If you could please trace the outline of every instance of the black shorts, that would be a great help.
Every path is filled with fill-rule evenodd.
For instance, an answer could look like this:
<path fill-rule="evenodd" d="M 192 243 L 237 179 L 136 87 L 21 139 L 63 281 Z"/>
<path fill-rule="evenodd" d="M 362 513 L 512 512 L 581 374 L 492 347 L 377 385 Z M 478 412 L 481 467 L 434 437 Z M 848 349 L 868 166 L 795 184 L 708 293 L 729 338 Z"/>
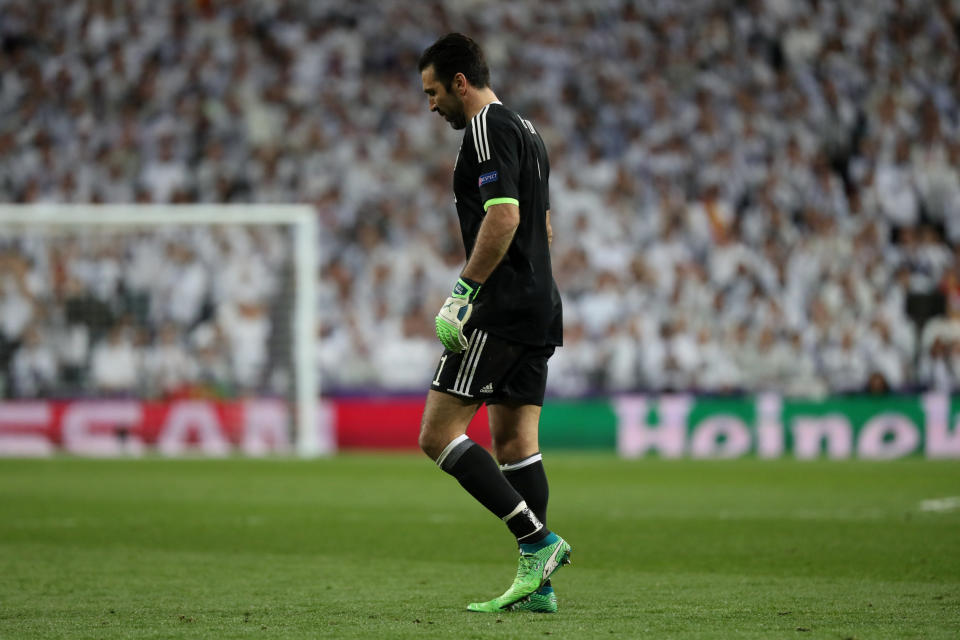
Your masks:
<path fill-rule="evenodd" d="M 554 352 L 555 346 L 531 346 L 505 340 L 480 329 L 468 330 L 468 347 L 458 354 L 446 349 L 441 357 L 431 385 L 431 389 L 467 399 L 474 399 L 491 404 L 503 403 L 542 406 L 544 397 L 547 377 L 547 362 Z"/>

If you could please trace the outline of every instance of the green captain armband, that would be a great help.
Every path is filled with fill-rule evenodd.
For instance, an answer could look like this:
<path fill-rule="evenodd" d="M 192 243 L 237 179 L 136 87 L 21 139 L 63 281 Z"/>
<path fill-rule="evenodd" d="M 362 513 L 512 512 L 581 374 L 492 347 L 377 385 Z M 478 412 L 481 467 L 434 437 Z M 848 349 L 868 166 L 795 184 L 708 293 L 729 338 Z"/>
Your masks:
<path fill-rule="evenodd" d="M 508 197 L 500 197 L 498 198 L 493 198 L 485 202 L 483 206 L 484 212 L 486 212 L 490 206 L 501 204 L 511 204 L 519 206 L 519 202 L 517 199 Z"/>

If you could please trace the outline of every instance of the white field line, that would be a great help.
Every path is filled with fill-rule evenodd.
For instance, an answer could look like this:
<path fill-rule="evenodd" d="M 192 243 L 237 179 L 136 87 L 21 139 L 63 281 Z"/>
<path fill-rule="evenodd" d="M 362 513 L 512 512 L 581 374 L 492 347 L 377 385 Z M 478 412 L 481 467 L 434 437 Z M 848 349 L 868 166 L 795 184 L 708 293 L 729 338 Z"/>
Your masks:
<path fill-rule="evenodd" d="M 942 498 L 922 500 L 919 506 L 920 511 L 931 512 L 945 512 L 960 509 L 960 496 L 954 496 Z"/>

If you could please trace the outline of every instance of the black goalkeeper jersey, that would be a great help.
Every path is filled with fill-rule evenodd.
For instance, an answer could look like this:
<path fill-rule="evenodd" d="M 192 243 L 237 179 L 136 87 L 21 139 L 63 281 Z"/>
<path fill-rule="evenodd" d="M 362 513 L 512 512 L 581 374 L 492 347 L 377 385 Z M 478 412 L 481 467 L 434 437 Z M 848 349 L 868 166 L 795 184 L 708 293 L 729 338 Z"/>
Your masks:
<path fill-rule="evenodd" d="M 520 217 L 519 225 L 506 255 L 480 289 L 468 327 L 477 327 L 508 340 L 536 346 L 562 344 L 562 309 L 560 296 L 553 276 L 546 226 L 546 213 L 550 207 L 548 191 L 549 163 L 545 145 L 532 124 L 497 101 L 484 107 L 471 121 L 465 131 L 454 172 L 454 192 L 458 216 L 467 257 L 471 255 L 486 209 L 497 203 L 513 203 L 519 207 Z"/>

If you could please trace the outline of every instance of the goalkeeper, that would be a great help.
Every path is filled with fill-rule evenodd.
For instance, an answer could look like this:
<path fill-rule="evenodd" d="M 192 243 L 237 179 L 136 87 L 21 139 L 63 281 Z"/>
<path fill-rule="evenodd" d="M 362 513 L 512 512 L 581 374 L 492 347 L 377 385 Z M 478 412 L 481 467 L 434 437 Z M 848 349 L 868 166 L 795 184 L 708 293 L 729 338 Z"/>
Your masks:
<path fill-rule="evenodd" d="M 548 487 L 538 443 L 539 419 L 545 391 L 548 359 L 562 342 L 562 313 L 560 297 L 553 277 L 549 250 L 552 236 L 548 190 L 549 163 L 545 146 L 534 125 L 500 103 L 489 85 L 489 71 L 480 47 L 462 34 L 448 34 L 426 49 L 418 64 L 430 108 L 464 134 L 454 170 L 454 196 L 468 263 L 436 317 L 436 333 L 444 347 L 425 404 L 419 444 L 442 470 L 454 476 L 473 497 L 505 522 L 520 546 L 520 559 L 515 581 L 499 598 L 467 605 L 470 611 L 493 612 L 509 609 L 555 612 L 558 606 L 549 576 L 569 560 L 570 545 L 546 527 Z M 467 426 L 483 402 L 487 404 L 496 460 L 466 436 Z"/>

